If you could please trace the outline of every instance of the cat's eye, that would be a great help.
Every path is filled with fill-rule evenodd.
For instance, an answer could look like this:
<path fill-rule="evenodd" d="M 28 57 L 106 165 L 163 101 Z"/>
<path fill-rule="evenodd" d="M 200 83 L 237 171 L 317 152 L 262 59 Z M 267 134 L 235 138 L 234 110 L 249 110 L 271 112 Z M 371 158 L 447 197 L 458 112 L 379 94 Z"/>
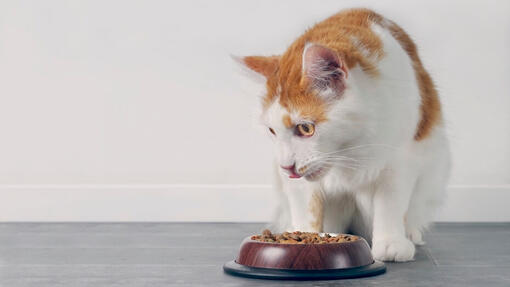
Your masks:
<path fill-rule="evenodd" d="M 315 131 L 315 127 L 313 124 L 309 123 L 304 123 L 296 125 L 295 132 L 296 135 L 303 137 L 309 137 L 313 135 Z"/>
<path fill-rule="evenodd" d="M 271 128 L 269 128 L 269 131 L 274 135 L 276 135 L 275 131 Z"/>

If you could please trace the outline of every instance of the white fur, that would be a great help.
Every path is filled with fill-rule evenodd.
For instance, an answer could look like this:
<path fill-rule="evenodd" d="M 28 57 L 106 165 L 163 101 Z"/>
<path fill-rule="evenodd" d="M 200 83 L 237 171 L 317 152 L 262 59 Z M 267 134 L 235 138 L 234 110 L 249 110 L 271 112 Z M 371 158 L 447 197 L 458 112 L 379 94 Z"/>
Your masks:
<path fill-rule="evenodd" d="M 448 143 L 443 126 L 436 126 L 427 138 L 416 142 L 414 137 L 420 117 L 420 96 L 410 58 L 389 32 L 380 26 L 373 25 L 372 30 L 380 36 L 384 44 L 385 54 L 377 64 L 381 75 L 376 78 L 370 77 L 358 67 L 349 70 L 346 90 L 340 99 L 333 103 L 328 113 L 329 121 L 317 125 L 315 134 L 309 138 L 300 138 L 283 125 L 282 117 L 290 112 L 280 106 L 278 99 L 262 114 L 264 124 L 276 131 L 276 136 L 270 134 L 276 145 L 276 187 L 281 197 L 281 206 L 274 227 L 275 231 L 290 230 L 319 231 L 312 223 L 315 218 L 309 207 L 313 192 L 320 192 L 324 200 L 324 216 L 323 227 L 325 232 L 352 232 L 363 236 L 372 242 L 372 251 L 376 259 L 394 261 L 412 261 L 415 250 L 414 244 L 423 244 L 422 233 L 443 201 L 450 165 L 450 157 Z M 312 173 L 319 167 L 331 166 L 319 180 L 311 181 L 305 178 L 291 179 L 278 165 L 287 166 L 294 163 L 297 168 L 309 166 L 304 175 Z M 296 123 L 309 121 L 290 111 L 291 119 Z"/>

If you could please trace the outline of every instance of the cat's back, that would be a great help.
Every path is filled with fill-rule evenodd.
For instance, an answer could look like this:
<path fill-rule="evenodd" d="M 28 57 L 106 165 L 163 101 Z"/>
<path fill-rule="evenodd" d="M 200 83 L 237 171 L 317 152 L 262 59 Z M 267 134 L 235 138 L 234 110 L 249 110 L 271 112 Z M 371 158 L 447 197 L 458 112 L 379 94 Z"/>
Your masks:
<path fill-rule="evenodd" d="M 328 33 L 335 30 L 338 36 L 338 29 L 347 35 L 352 35 L 356 34 L 357 30 L 362 31 L 370 28 L 373 23 L 382 23 L 387 20 L 384 17 L 372 10 L 364 8 L 353 8 L 343 10 L 318 23 L 306 32 L 312 34 Z"/>

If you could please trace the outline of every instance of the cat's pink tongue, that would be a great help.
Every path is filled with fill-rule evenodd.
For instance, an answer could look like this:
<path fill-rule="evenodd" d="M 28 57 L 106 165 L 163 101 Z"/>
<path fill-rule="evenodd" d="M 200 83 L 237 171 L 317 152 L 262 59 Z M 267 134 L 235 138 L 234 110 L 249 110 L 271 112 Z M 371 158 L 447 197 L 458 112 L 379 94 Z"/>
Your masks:
<path fill-rule="evenodd" d="M 296 179 L 301 177 L 301 176 L 293 172 L 293 173 L 289 175 L 289 178 L 296 178 Z"/>

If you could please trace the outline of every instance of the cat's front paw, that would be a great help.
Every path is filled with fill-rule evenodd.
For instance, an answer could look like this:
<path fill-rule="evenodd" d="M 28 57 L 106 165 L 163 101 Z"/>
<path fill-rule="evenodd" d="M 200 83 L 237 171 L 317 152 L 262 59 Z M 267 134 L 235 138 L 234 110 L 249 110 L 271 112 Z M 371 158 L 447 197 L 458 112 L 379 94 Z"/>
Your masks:
<path fill-rule="evenodd" d="M 372 253 L 375 259 L 383 261 L 390 261 L 403 262 L 413 260 L 415 252 L 415 247 L 413 243 L 408 239 L 404 237 L 388 237 L 383 239 L 379 239 L 375 238 L 372 248 Z"/>

